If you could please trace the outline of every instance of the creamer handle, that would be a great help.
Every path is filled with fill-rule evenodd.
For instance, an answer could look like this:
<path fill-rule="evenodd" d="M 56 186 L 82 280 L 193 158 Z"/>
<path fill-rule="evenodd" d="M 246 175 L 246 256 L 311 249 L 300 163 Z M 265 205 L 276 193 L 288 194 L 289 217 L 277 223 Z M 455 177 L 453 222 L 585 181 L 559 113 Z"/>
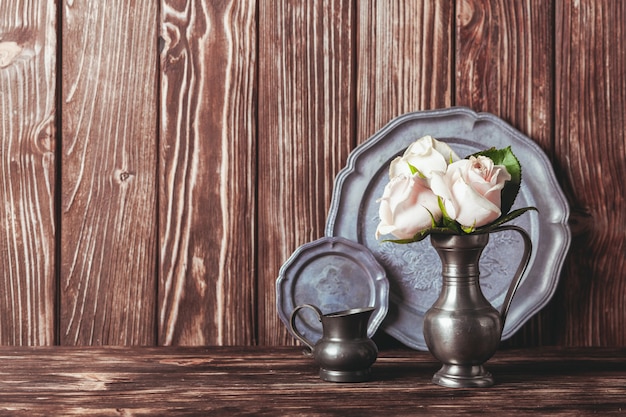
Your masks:
<path fill-rule="evenodd" d="M 290 318 L 290 327 L 297 339 L 301 341 L 308 348 L 310 353 L 312 353 L 314 348 L 314 343 L 305 337 L 297 328 L 295 323 L 297 314 L 301 309 L 305 308 L 309 308 L 313 310 L 316 314 L 320 323 L 322 318 L 322 313 L 319 308 L 313 305 L 309 304 L 304 304 L 296 307 L 293 311 Z"/>

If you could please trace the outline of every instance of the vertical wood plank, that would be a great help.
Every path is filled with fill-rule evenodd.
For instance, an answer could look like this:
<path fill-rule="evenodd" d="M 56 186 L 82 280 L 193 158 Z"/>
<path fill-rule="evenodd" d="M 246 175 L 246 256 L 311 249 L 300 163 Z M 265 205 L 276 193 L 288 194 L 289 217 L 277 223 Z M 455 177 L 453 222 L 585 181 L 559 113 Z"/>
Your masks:
<path fill-rule="evenodd" d="M 356 81 L 357 141 L 361 142 L 367 139 L 393 118 L 405 113 L 420 110 L 447 107 L 453 103 L 453 67 L 454 61 L 453 32 L 454 1 L 408 0 L 381 1 L 377 0 L 358 1 L 357 76 Z"/>
<path fill-rule="evenodd" d="M 160 220 L 159 342 L 166 345 L 251 344 L 255 341 L 255 247 L 256 119 L 256 1 L 220 1 L 198 0 L 189 2 L 162 1 L 161 33 L 163 45 L 161 56 L 161 73 Z"/>
<path fill-rule="evenodd" d="M 553 67 L 553 7 L 551 3 L 541 0 L 500 0 L 496 1 L 476 0 L 458 0 L 457 5 L 456 65 L 456 103 L 476 110 L 494 113 L 508 122 L 537 142 L 550 157 L 553 153 L 552 146 Z M 508 342 L 509 346 L 553 343 L 556 327 L 560 325 L 554 314 L 558 311 L 554 298 L 552 303 L 533 318 Z"/>
<path fill-rule="evenodd" d="M 54 277 L 55 263 L 54 251 L 55 229 L 54 225 L 55 161 L 55 116 L 56 100 L 55 87 L 56 65 L 56 2 L 44 0 L 34 1 L 6 0 L 0 6 L 0 202 L 0 314 L 0 345 L 49 345 L 54 343 L 54 307 L 55 285 Z"/>
<path fill-rule="evenodd" d="M 539 0 L 498 0 L 494 1 L 480 0 L 458 0 L 456 52 L 456 104 L 470 107 L 477 111 L 485 111 L 493 113 L 504 119 L 536 141 L 548 154 L 552 155 L 552 130 L 551 121 L 553 82 L 553 7 L 550 2 Z"/>
<path fill-rule="evenodd" d="M 349 0 L 336 0 L 317 2 L 279 0 L 259 3 L 259 79 L 258 198 L 259 216 L 258 235 L 259 343 L 265 345 L 288 344 L 294 342 L 278 318 L 276 307 L 275 283 L 280 267 L 298 246 L 322 237 L 335 176 L 344 165 L 350 150 L 353 136 L 354 18 L 353 2 Z"/>
<path fill-rule="evenodd" d="M 157 238 L 156 201 L 157 52 L 157 6 L 150 0 L 132 1 L 105 0 L 94 2 L 63 1 L 62 72 L 62 189 L 60 305 L 60 342 L 67 345 L 88 344 L 150 345 L 155 343 L 156 283 L 155 279 Z"/>
<path fill-rule="evenodd" d="M 557 39 L 556 44 L 556 135 L 555 154 L 562 174 L 567 181 L 574 206 L 573 243 L 566 266 L 567 280 L 563 286 L 564 329 L 558 340 L 560 344 L 580 345 L 624 346 L 626 342 L 626 233 L 624 227 L 626 223 L 626 133 L 626 50 L 623 42 L 626 37 L 626 6 L 624 2 L 583 0 L 574 2 L 558 0 L 556 18 Z"/>

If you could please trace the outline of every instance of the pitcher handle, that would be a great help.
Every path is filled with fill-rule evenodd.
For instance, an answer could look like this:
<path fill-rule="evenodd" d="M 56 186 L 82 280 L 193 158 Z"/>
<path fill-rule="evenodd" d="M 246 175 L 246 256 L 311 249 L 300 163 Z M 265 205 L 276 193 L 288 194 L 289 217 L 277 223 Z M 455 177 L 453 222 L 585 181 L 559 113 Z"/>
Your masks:
<path fill-rule="evenodd" d="M 532 242 L 527 232 L 523 229 L 517 226 L 511 225 L 504 226 L 500 226 L 492 231 L 497 232 L 509 230 L 515 231 L 519 233 L 523 239 L 524 251 L 519 265 L 508 290 L 501 310 L 502 328 L 504 328 L 506 319 L 513 297 L 519 286 L 524 273 L 528 265 L 532 252 Z"/>
<path fill-rule="evenodd" d="M 322 314 L 321 310 L 317 307 L 313 305 L 309 304 L 304 304 L 296 307 L 291 314 L 290 321 L 290 327 L 297 339 L 301 341 L 309 350 L 309 352 L 312 352 L 314 348 L 314 343 L 305 337 L 296 327 L 295 321 L 296 321 L 297 314 L 300 310 L 304 308 L 308 308 L 313 310 L 317 316 L 319 321 L 322 322 Z"/>

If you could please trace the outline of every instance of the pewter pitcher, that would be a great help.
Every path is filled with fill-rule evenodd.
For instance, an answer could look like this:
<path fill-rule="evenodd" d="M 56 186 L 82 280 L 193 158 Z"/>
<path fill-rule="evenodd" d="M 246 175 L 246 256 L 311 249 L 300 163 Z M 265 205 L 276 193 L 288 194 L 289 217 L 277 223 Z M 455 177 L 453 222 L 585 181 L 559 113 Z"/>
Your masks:
<path fill-rule="evenodd" d="M 320 378 L 326 381 L 339 382 L 360 382 L 369 379 L 371 368 L 377 357 L 378 351 L 376 344 L 367 336 L 367 328 L 369 319 L 375 308 L 373 307 L 352 309 L 328 314 L 324 314 L 315 306 L 308 303 L 295 307 L 291 315 L 290 326 L 296 337 L 310 349 L 315 360 L 320 366 Z M 313 310 L 322 324 L 323 331 L 321 339 L 315 343 L 309 340 L 296 328 L 295 321 L 298 312 L 305 307 Z"/>
<path fill-rule="evenodd" d="M 522 236 L 524 245 L 522 258 L 508 290 L 501 311 L 496 310 L 483 295 L 479 282 L 479 259 L 489 240 L 489 233 L 463 235 L 431 234 L 431 242 L 442 261 L 442 288 L 438 298 L 424 316 L 424 337 L 429 350 L 444 365 L 433 377 L 433 383 L 449 387 L 487 387 L 494 384 L 493 376 L 483 367 L 483 363 L 493 356 L 499 345 L 507 314 L 513 297 L 529 261 L 532 249 L 532 245 L 529 235 L 522 229 L 515 226 L 501 226 L 491 233 L 507 230 L 514 230 Z"/>

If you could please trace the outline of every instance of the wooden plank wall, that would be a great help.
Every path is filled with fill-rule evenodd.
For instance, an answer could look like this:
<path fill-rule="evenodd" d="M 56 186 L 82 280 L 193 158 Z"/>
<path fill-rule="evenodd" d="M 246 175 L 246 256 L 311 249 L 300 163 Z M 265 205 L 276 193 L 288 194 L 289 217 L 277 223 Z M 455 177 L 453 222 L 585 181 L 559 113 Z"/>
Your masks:
<path fill-rule="evenodd" d="M 535 140 L 550 157 L 572 208 L 572 247 L 553 301 L 504 345 L 626 346 L 626 233 L 622 226 L 626 221 L 626 47 L 626 4 L 609 0 L 486 0 L 168 1 L 99 1 L 2 0 L 0 11 L 0 275 L 0 345 L 95 344 L 156 345 L 278 345 L 295 343 L 277 317 L 274 286 L 279 267 L 299 245 L 322 237 L 334 180 L 351 150 L 394 117 L 410 111 L 461 105 L 498 115 Z"/>

